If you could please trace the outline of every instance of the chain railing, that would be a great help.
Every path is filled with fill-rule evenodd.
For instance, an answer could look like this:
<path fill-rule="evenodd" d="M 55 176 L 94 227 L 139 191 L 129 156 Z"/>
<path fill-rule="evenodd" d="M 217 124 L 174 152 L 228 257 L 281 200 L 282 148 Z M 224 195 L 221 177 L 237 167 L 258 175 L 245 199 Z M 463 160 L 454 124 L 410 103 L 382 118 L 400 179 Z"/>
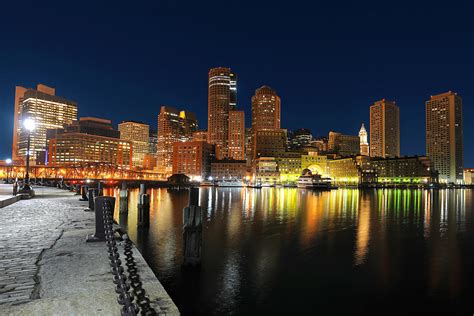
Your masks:
<path fill-rule="evenodd" d="M 146 296 L 146 292 L 141 285 L 143 285 L 138 272 L 132 250 L 133 244 L 129 237 L 126 233 L 121 236 L 124 241 L 124 252 L 128 275 L 128 280 L 125 274 L 120 257 L 114 235 L 113 226 L 112 209 L 110 201 L 106 201 L 103 210 L 104 227 L 106 240 L 112 272 L 114 276 L 114 283 L 117 285 L 115 290 L 118 295 L 118 303 L 123 306 L 121 312 L 122 316 L 128 316 L 137 315 L 140 311 L 140 315 L 157 315 L 157 313 L 150 305 L 150 299 Z M 132 289 L 132 295 L 130 292 L 130 285 Z M 135 298 L 137 303 L 132 303 Z"/>
<path fill-rule="evenodd" d="M 133 298 L 129 292 L 130 287 L 127 282 L 123 267 L 122 268 L 120 257 L 115 239 L 112 224 L 113 222 L 110 201 L 106 201 L 105 206 L 103 209 L 103 217 L 106 240 L 106 244 L 108 249 L 110 265 L 112 267 L 113 281 L 116 286 L 115 292 L 118 294 L 118 303 L 123 306 L 121 310 L 121 316 L 133 316 L 138 314 L 139 310 L 136 304 L 133 303 Z"/>

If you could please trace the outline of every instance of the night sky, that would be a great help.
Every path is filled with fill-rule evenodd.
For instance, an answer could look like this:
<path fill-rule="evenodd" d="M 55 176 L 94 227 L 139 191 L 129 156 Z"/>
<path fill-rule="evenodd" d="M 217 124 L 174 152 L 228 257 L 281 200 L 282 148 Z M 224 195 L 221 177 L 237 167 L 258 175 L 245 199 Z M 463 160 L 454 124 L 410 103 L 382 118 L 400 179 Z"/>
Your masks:
<path fill-rule="evenodd" d="M 363 4 L 359 1 L 295 1 L 279 4 L 275 1 L 155 1 L 151 2 L 129 1 L 122 4 L 116 1 L 69 1 L 53 2 L 2 1 L 0 12 L 0 159 L 10 158 L 15 84 L 34 88 L 38 82 L 55 87 L 57 95 L 79 102 L 79 116 L 94 116 L 113 119 L 114 125 L 125 119 L 146 121 L 155 129 L 160 105 L 164 104 L 196 112 L 202 129 L 207 127 L 207 74 L 209 68 L 217 66 L 231 67 L 238 75 L 238 107 L 246 111 L 247 125 L 250 126 L 250 101 L 255 89 L 265 84 L 276 89 L 282 100 L 282 128 L 294 129 L 301 127 L 310 128 L 315 136 L 326 135 L 331 130 L 356 135 L 362 122 L 369 123 L 369 104 L 383 98 L 396 100 L 401 112 L 401 155 L 425 154 L 424 103 L 431 95 L 453 90 L 462 96 L 464 103 L 465 167 L 474 167 L 474 130 L 472 126 L 474 111 L 474 8 L 470 1 L 437 3 L 413 1 L 406 5 L 398 1 L 381 1 Z"/>

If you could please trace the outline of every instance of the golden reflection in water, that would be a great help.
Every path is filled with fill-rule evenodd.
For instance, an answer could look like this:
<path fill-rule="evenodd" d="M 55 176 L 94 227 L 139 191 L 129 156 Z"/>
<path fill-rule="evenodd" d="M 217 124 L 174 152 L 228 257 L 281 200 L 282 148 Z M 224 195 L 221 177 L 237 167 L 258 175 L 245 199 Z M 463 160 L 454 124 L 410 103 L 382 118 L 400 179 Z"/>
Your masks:
<path fill-rule="evenodd" d="M 369 198 L 365 197 L 360 201 L 357 222 L 357 227 L 356 248 L 354 258 L 354 265 L 360 265 L 364 263 L 368 253 L 370 237 L 371 203 Z"/>

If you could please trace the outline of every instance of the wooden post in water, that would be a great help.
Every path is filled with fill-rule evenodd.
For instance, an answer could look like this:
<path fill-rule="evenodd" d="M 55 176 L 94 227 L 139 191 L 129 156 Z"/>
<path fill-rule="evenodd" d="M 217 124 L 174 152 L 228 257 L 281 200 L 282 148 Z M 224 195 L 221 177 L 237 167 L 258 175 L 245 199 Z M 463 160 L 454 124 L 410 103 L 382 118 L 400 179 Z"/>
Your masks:
<path fill-rule="evenodd" d="M 127 184 L 126 182 L 122 182 L 121 189 L 119 195 L 120 199 L 119 206 L 119 210 L 120 214 L 127 214 L 128 212 L 128 195 Z"/>
<path fill-rule="evenodd" d="M 140 228 L 147 228 L 149 227 L 150 217 L 150 198 L 148 194 L 146 194 L 146 189 L 145 184 L 140 184 L 140 190 L 138 202 L 138 215 L 137 226 Z"/>
<path fill-rule="evenodd" d="M 198 206 L 199 198 L 199 188 L 190 188 L 189 199 L 189 205 L 183 209 L 183 239 L 184 243 L 183 252 L 184 260 L 183 265 L 188 266 L 196 266 L 201 264 L 202 235 L 202 208 Z"/>

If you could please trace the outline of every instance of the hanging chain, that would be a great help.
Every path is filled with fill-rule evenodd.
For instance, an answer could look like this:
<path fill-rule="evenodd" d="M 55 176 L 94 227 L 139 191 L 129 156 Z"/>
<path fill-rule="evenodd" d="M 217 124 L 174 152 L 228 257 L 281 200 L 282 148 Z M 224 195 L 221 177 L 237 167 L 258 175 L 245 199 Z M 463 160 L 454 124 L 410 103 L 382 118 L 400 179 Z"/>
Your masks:
<path fill-rule="evenodd" d="M 133 298 L 129 292 L 130 287 L 128 284 L 119 256 L 117 245 L 115 241 L 112 225 L 113 221 L 111 211 L 111 206 L 109 201 L 105 201 L 105 206 L 103 209 L 103 217 L 106 240 L 106 244 L 108 249 L 110 264 L 111 268 L 112 266 L 113 281 L 116 286 L 115 292 L 118 294 L 117 302 L 123 306 L 121 310 L 121 316 L 132 316 L 137 315 L 139 310 L 136 304 L 133 303 Z"/>
<path fill-rule="evenodd" d="M 135 260 L 133 256 L 132 245 L 133 245 L 128 235 L 124 234 L 122 237 L 125 242 L 124 250 L 125 258 L 129 279 L 130 284 L 133 290 L 134 295 L 136 298 L 136 302 L 139 306 L 141 310 L 141 315 L 157 315 L 157 313 L 150 305 L 150 300 L 146 295 L 146 291 L 142 287 L 142 283 L 137 269 Z"/>

